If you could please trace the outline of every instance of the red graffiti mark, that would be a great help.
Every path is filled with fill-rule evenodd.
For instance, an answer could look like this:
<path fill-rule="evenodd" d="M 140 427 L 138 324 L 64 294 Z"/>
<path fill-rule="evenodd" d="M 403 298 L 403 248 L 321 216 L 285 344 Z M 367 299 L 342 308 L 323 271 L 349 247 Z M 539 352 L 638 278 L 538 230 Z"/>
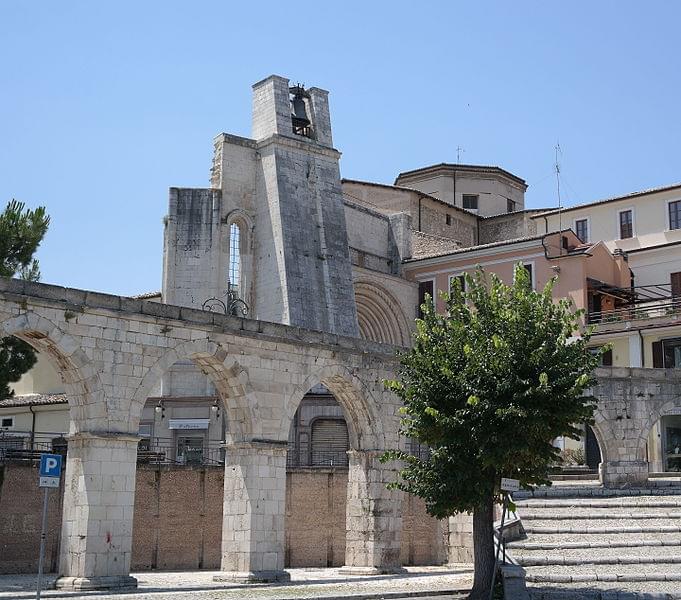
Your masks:
<path fill-rule="evenodd" d="M 106 541 L 109 545 L 111 542 L 111 534 L 112 533 L 108 532 L 106 534 Z"/>

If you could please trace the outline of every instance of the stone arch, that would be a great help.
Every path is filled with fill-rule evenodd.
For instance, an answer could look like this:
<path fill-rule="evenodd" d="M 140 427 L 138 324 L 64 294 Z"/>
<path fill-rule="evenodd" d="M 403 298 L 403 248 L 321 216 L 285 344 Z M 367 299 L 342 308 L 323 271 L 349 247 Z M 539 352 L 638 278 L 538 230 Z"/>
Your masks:
<path fill-rule="evenodd" d="M 77 340 L 66 333 L 53 322 L 33 312 L 26 312 L 0 322 L 0 336 L 15 336 L 28 343 L 37 351 L 44 354 L 60 376 L 66 389 L 73 431 L 80 431 L 87 428 L 90 418 L 97 418 L 98 422 L 89 424 L 97 429 L 114 431 L 121 426 L 109 422 L 107 407 L 99 374 Z M 104 422 L 102 422 L 102 410 L 104 414 Z"/>
<path fill-rule="evenodd" d="M 357 309 L 358 323 L 361 337 L 368 340 L 400 346 L 409 346 L 411 333 L 409 323 L 398 301 L 387 289 L 373 281 L 365 280 L 359 280 L 354 283 L 355 301 Z"/>
<path fill-rule="evenodd" d="M 608 436 L 604 430 L 606 427 L 609 431 L 609 425 L 599 410 L 594 412 L 594 422 L 590 426 L 596 438 L 601 454 L 601 463 L 605 463 L 609 458 L 608 443 L 607 445 Z"/>
<path fill-rule="evenodd" d="M 637 439 L 636 454 L 638 460 L 646 460 L 646 445 L 652 429 L 655 424 L 665 416 L 669 416 L 667 413 L 672 410 L 681 408 L 681 396 L 666 402 L 657 408 L 651 408 L 649 413 L 641 428 Z"/>
<path fill-rule="evenodd" d="M 369 390 L 367 383 L 360 378 L 352 368 L 341 364 L 327 365 L 311 374 L 285 398 L 285 405 L 279 429 L 279 439 L 284 440 L 288 439 L 289 428 L 298 407 L 306 393 L 318 384 L 323 384 L 329 389 L 343 409 L 348 427 L 348 432 L 351 449 L 385 449 L 384 423 L 379 412 L 379 405 Z"/>
<path fill-rule="evenodd" d="M 257 405 L 252 402 L 252 391 L 247 371 L 236 360 L 230 359 L 224 348 L 219 344 L 203 339 L 203 340 L 183 342 L 163 354 L 148 370 L 135 392 L 131 408 L 131 417 L 138 420 L 146 401 L 157 382 L 177 361 L 190 360 L 214 383 L 227 415 L 229 441 L 239 441 L 258 434 L 260 420 L 257 416 Z"/>

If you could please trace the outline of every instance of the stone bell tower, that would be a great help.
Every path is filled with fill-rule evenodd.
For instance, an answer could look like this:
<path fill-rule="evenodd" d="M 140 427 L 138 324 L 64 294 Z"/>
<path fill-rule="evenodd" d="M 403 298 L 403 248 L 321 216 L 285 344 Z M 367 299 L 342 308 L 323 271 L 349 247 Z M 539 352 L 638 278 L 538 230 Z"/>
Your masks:
<path fill-rule="evenodd" d="M 259 318 L 350 336 L 359 336 L 339 168 L 340 153 L 333 148 L 327 92 L 317 88 L 305 89 L 301 86 L 291 86 L 286 78 L 271 76 L 253 86 L 253 134 L 259 155 L 256 175 L 257 209 L 255 220 L 256 254 L 254 258 L 256 310 Z"/>
<path fill-rule="evenodd" d="M 250 306 L 248 317 L 344 335 L 359 337 L 339 167 L 340 152 L 333 149 L 327 91 L 292 85 L 283 77 L 271 76 L 253 85 L 253 139 L 222 133 L 214 139 L 214 158 L 209 189 L 171 188 L 165 239 L 163 301 L 200 308 L 209 297 L 223 298 L 225 289 L 234 284 L 238 270 L 238 295 Z"/>

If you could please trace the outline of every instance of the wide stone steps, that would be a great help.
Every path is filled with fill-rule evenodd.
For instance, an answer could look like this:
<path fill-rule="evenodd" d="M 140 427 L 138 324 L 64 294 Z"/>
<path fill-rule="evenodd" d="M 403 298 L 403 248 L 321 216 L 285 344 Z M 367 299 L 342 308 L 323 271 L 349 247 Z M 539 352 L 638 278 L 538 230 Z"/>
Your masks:
<path fill-rule="evenodd" d="M 568 542 L 563 534 L 543 535 L 539 534 L 530 536 L 532 541 L 518 541 L 507 544 L 507 549 L 515 551 L 514 555 L 523 551 L 554 550 L 618 548 L 635 548 L 651 546 L 658 546 L 670 547 L 681 546 L 681 533 L 661 533 L 647 534 L 643 539 L 639 533 L 630 534 L 624 533 L 595 535 L 589 534 L 579 534 L 571 535 Z"/>
<path fill-rule="evenodd" d="M 521 519 L 527 538 L 508 543 L 507 550 L 514 561 L 525 569 L 532 599 L 585 598 L 610 599 L 681 598 L 681 489 L 678 485 L 639 489 L 607 490 L 592 484 L 573 485 L 569 484 L 514 495 L 518 515 Z"/>

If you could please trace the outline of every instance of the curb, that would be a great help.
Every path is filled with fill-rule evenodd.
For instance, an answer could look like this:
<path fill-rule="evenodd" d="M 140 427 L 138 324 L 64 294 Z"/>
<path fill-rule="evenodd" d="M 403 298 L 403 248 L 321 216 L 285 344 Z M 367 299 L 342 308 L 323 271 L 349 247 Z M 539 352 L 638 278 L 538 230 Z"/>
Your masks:
<path fill-rule="evenodd" d="M 614 590 L 590 591 L 586 590 L 577 592 L 557 589 L 537 588 L 530 588 L 530 595 L 533 600 L 681 600 L 681 595 L 674 592 L 665 593 L 663 592 L 625 592 Z"/>
<path fill-rule="evenodd" d="M 410 591 L 399 592 L 395 591 L 364 593 L 350 593 L 343 595 L 325 595 L 301 596 L 299 600 L 383 600 L 409 598 L 418 598 L 436 596 L 447 596 L 455 599 L 464 597 L 470 592 L 470 588 L 454 588 L 448 589 Z M 47 599 L 52 598 L 66 599 L 91 598 L 112 595 L 111 591 L 101 590 L 103 591 L 91 591 L 83 594 L 79 593 L 43 594 L 43 598 Z M 151 598 L 158 594 L 176 594 L 181 593 L 185 590 L 175 589 L 171 591 L 154 588 L 146 591 L 142 588 L 135 588 L 122 593 L 114 593 L 123 600 L 129 595 L 147 595 Z M 199 589 L 193 588 L 185 591 L 189 594 L 193 593 L 200 594 L 222 592 L 246 592 L 248 588 L 211 588 Z M 0 592 L 0 600 L 31 600 L 35 598 L 35 592 L 22 592 L 9 596 L 4 592 Z M 291 600 L 291 597 L 274 596 L 266 600 Z"/>

